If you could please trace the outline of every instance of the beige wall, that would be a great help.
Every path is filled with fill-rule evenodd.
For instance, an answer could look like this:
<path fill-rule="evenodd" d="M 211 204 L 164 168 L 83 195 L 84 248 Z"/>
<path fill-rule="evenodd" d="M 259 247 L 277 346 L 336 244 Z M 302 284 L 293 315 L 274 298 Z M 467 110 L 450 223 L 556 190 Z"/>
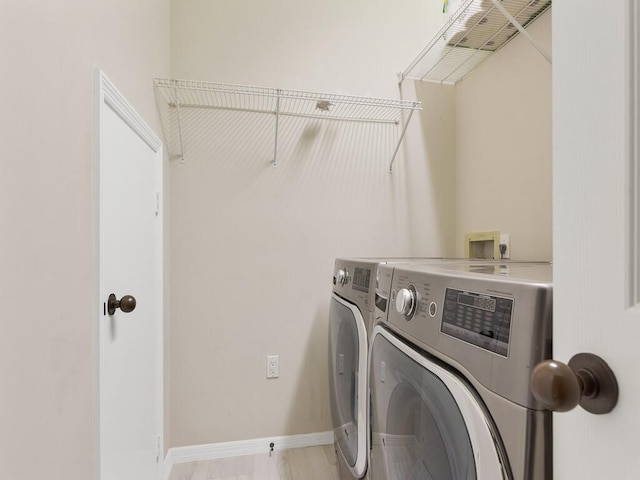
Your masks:
<path fill-rule="evenodd" d="M 330 430 L 327 369 L 327 324 L 333 262 L 336 256 L 445 255 L 453 233 L 454 189 L 444 188 L 454 180 L 453 163 L 437 154 L 450 148 L 427 145 L 421 131 L 428 128 L 431 135 L 451 138 L 453 121 L 452 96 L 440 97 L 441 87 L 419 86 L 420 99 L 439 106 L 414 117 L 392 176 L 385 170 L 394 146 L 395 130 L 367 124 L 282 119 L 280 126 L 279 164 L 276 170 L 269 165 L 273 149 L 273 119 L 242 113 L 183 110 L 186 162 L 171 162 L 172 247 L 171 314 L 172 446 L 180 446 Z M 380 97 L 399 98 L 396 74 L 406 67 L 434 32 L 434 24 L 442 22 L 441 1 L 392 3 L 332 0 L 322 2 L 291 0 L 277 2 L 184 0 L 172 3 L 172 71 L 179 78 Z M 280 379 L 266 381 L 266 355 L 280 354 Z M 416 98 L 410 82 L 402 93 L 407 98 Z"/>
<path fill-rule="evenodd" d="M 497 230 L 509 234 L 513 259 L 550 261 L 552 257 L 552 187 L 551 66 L 522 36 L 518 36 L 456 86 L 456 142 L 458 198 L 457 203 L 456 250 L 458 255 L 464 254 L 464 233 Z M 531 35 L 547 52 L 551 53 L 551 10 L 528 28 Z"/>
<path fill-rule="evenodd" d="M 94 212 L 92 184 L 92 111 L 94 66 L 100 66 L 144 118 L 158 131 L 152 88 L 152 77 L 169 73 L 169 0 L 107 1 L 63 0 L 54 2 L 10 0 L 2 2 L 0 18 L 1 89 L 3 93 L 3 112 L 0 116 L 0 229 L 0 302 L 3 308 L 0 317 L 0 377 L 2 384 L 0 399 L 0 479 L 86 480 L 93 477 L 95 387 L 94 315 Z"/>

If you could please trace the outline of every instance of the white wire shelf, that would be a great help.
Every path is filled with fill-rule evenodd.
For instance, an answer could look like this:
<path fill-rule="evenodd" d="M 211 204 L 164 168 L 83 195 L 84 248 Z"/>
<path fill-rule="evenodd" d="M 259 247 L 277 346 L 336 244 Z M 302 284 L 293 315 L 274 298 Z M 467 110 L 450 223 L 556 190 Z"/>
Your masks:
<path fill-rule="evenodd" d="M 453 13 L 449 20 L 432 40 L 400 75 L 400 81 L 407 79 L 436 82 L 447 84 L 454 84 L 461 80 L 477 66 L 503 46 L 519 33 L 523 34 L 540 53 L 551 63 L 551 56 L 541 48 L 525 29 L 530 24 L 551 7 L 551 0 L 464 0 L 460 7 Z"/>
<path fill-rule="evenodd" d="M 274 156 L 273 165 L 277 166 L 278 130 L 278 120 L 280 116 L 346 121 L 385 123 L 399 125 L 403 120 L 403 113 L 408 112 L 399 141 L 389 165 L 390 171 L 413 111 L 422 109 L 421 102 L 311 92 L 187 80 L 156 78 L 154 82 L 156 100 L 165 137 L 170 137 L 172 117 L 176 116 L 179 142 L 179 155 L 182 159 L 185 153 L 180 116 L 180 110 L 189 108 L 226 110 L 259 113 L 273 115 L 275 119 L 274 130 Z"/>

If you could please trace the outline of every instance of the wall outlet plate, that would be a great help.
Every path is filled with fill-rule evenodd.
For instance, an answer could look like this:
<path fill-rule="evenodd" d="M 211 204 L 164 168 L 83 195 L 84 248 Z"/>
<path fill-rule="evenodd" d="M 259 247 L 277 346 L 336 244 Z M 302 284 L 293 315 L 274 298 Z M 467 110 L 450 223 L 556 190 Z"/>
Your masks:
<path fill-rule="evenodd" d="M 505 259 L 510 259 L 511 257 L 510 244 L 510 235 L 508 234 L 500 234 L 500 239 L 499 241 L 500 245 L 505 245 L 506 249 L 504 253 L 498 258 Z"/>
<path fill-rule="evenodd" d="M 267 379 L 272 378 L 279 378 L 279 355 L 268 355 L 266 364 L 267 370 L 266 377 Z"/>

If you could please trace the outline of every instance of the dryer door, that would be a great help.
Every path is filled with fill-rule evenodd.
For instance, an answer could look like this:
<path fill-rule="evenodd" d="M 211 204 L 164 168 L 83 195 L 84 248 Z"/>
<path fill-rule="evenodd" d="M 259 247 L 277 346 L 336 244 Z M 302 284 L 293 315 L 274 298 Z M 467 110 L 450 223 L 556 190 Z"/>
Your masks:
<path fill-rule="evenodd" d="M 358 308 L 333 293 L 330 311 L 329 337 L 330 341 L 329 364 L 330 393 L 334 435 L 340 453 L 356 478 L 362 477 L 366 469 L 367 401 L 367 339 L 364 320 Z"/>
<path fill-rule="evenodd" d="M 492 422 L 468 386 L 457 377 L 411 348 L 379 325 L 374 331 L 370 364 L 370 385 L 372 416 L 372 442 L 370 476 L 371 480 L 489 480 L 508 479 L 506 463 L 491 428 Z"/>

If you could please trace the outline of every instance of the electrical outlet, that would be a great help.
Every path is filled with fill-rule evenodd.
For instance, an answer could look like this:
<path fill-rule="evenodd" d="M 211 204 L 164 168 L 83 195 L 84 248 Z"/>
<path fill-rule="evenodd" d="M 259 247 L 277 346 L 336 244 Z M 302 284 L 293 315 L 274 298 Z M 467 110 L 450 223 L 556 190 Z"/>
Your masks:
<path fill-rule="evenodd" d="M 506 247 L 505 252 L 501 255 L 500 259 L 510 259 L 511 254 L 510 247 L 510 238 L 509 234 L 500 234 L 500 245 L 505 245 Z"/>
<path fill-rule="evenodd" d="M 279 355 L 268 355 L 267 358 L 267 371 L 266 378 L 279 378 Z"/>

